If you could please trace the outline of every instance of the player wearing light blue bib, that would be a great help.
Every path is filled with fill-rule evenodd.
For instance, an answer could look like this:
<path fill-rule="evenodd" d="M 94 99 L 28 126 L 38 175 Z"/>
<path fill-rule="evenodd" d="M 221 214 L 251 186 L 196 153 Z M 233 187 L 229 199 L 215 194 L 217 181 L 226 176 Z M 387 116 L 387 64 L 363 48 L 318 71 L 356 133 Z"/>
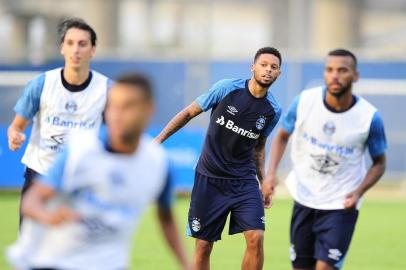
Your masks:
<path fill-rule="evenodd" d="M 33 178 L 38 174 L 45 175 L 58 153 L 62 151 L 69 133 L 75 130 L 98 130 L 102 122 L 102 116 L 106 102 L 107 90 L 111 84 L 110 80 L 102 74 L 90 69 L 90 62 L 95 53 L 97 36 L 93 29 L 81 19 L 68 19 L 60 24 L 59 29 L 61 53 L 64 57 L 65 63 L 64 67 L 51 70 L 41 74 L 29 82 L 25 88 L 23 93 L 14 108 L 16 115 L 8 130 L 8 136 L 9 148 L 14 151 L 18 150 L 26 140 L 24 132 L 30 123 L 33 122 L 31 134 L 22 162 L 26 167 L 24 184 L 22 194 L 28 189 Z"/>
<path fill-rule="evenodd" d="M 385 151 L 387 147 L 382 119 L 376 108 L 364 99 L 352 93 L 352 84 L 359 79 L 356 57 L 350 51 L 339 49 L 330 52 L 326 60 L 324 71 L 325 86 L 306 90 L 296 97 L 283 120 L 283 126 L 278 132 L 272 144 L 269 170 L 264 185 L 271 186 L 272 191 L 276 183 L 276 171 L 290 137 L 292 137 L 291 154 L 293 168 L 286 180 L 286 185 L 295 202 L 292 216 L 290 233 L 291 245 L 291 260 L 294 269 L 332 270 L 341 268 L 348 250 L 357 220 L 361 197 L 378 181 L 385 171 Z M 366 149 L 372 160 L 372 165 L 367 171 L 365 160 Z M 272 192 L 267 195 L 266 201 L 271 199 Z"/>
<path fill-rule="evenodd" d="M 24 217 L 18 241 L 8 249 L 7 256 L 11 264 L 19 270 L 38 269 L 115 270 L 128 268 L 129 256 L 133 231 L 145 209 L 154 201 L 158 202 L 158 215 L 161 226 L 168 242 L 184 268 L 188 267 L 186 256 L 180 241 L 172 213 L 172 185 L 168 160 L 164 148 L 142 133 L 152 115 L 153 105 L 150 83 L 142 75 L 130 74 L 118 78 L 116 83 L 109 92 L 109 96 L 106 114 L 107 131 L 97 136 L 95 132 L 83 131 L 72 133 L 67 146 L 48 172 L 46 176 L 38 178 L 23 197 L 22 210 Z"/>

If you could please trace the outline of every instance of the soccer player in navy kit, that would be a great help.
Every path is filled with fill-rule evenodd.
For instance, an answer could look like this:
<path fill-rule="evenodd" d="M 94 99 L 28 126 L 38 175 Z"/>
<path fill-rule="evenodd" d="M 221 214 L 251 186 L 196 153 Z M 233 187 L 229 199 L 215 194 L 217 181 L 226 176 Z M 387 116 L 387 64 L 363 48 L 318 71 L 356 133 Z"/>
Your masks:
<path fill-rule="evenodd" d="M 188 221 L 187 234 L 197 239 L 194 254 L 194 269 L 210 269 L 210 255 L 214 242 L 221 239 L 221 235 L 228 215 L 231 213 L 229 234 L 244 233 L 247 247 L 242 264 L 242 269 L 262 269 L 263 263 L 263 233 L 265 228 L 264 205 L 260 188 L 257 179 L 261 183 L 264 176 L 265 146 L 267 137 L 278 122 L 281 112 L 281 108 L 268 89 L 280 74 L 281 56 L 277 49 L 270 47 L 258 49 L 251 68 L 253 74 L 250 79 L 230 79 L 222 80 L 213 85 L 211 89 L 199 97 L 191 104 L 175 116 L 155 139 L 161 143 L 202 112 L 211 109 L 211 117 L 202 152 L 196 168 L 195 179 L 190 205 Z"/>

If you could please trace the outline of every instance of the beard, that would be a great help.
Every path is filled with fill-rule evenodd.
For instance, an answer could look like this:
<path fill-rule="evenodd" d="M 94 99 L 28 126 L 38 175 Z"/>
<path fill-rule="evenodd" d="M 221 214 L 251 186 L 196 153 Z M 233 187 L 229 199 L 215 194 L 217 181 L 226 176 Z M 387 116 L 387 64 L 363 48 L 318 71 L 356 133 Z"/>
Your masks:
<path fill-rule="evenodd" d="M 129 145 L 131 145 L 135 143 L 140 137 L 142 133 L 143 129 L 138 127 L 135 127 L 125 132 L 120 136 L 123 143 Z"/>
<path fill-rule="evenodd" d="M 327 87 L 328 92 L 336 98 L 339 98 L 346 94 L 349 90 L 350 91 L 352 84 L 352 82 L 351 82 L 346 85 L 341 85 L 340 89 L 338 90 L 340 91 L 333 91 L 331 90 Z"/>
<path fill-rule="evenodd" d="M 254 78 L 258 85 L 259 84 L 261 87 L 265 88 L 269 88 L 273 83 L 275 79 L 273 79 L 268 83 L 266 83 L 262 82 L 259 78 L 258 80 L 256 75 L 255 74 Z"/>

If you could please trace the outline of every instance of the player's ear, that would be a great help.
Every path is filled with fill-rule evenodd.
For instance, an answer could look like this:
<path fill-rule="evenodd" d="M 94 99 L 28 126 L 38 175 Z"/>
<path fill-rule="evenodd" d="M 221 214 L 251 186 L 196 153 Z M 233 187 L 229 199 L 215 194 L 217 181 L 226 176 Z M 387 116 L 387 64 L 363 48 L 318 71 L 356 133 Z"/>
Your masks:
<path fill-rule="evenodd" d="M 251 72 L 254 72 L 255 62 L 251 65 Z"/>
<path fill-rule="evenodd" d="M 282 73 L 282 72 L 280 68 L 279 67 L 278 74 L 278 78 Z"/>
<path fill-rule="evenodd" d="M 93 58 L 96 52 L 96 46 L 92 46 L 91 53 L 91 57 Z"/>
<path fill-rule="evenodd" d="M 359 76 L 360 76 L 359 72 L 357 70 L 355 71 L 354 80 L 352 81 L 357 82 L 359 80 Z"/>
<path fill-rule="evenodd" d="M 63 44 L 60 44 L 60 54 L 63 55 L 64 55 Z"/>

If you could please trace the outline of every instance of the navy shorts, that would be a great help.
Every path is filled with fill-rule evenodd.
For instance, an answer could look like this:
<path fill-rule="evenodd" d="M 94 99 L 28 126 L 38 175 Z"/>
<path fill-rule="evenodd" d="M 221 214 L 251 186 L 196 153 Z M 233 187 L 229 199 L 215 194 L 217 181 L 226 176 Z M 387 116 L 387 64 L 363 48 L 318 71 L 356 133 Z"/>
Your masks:
<path fill-rule="evenodd" d="M 312 209 L 295 202 L 293 209 L 290 231 L 290 239 L 291 243 L 290 254 L 291 261 L 294 268 L 313 268 L 317 260 L 321 260 L 338 269 L 343 265 L 345 257 L 348 251 L 358 216 L 358 210 L 354 209 L 330 210 L 322 210 Z"/>
<path fill-rule="evenodd" d="M 263 201 L 258 182 L 254 179 L 250 180 L 239 180 L 211 178 L 196 172 L 188 216 L 187 235 L 206 241 L 213 242 L 221 239 L 221 235 L 225 225 L 228 216 L 230 213 L 229 234 L 234 234 L 250 230 L 265 230 L 265 221 Z"/>
<path fill-rule="evenodd" d="M 19 221 L 20 228 L 23 218 L 23 217 L 21 213 L 21 202 L 24 195 L 27 191 L 32 185 L 33 184 L 33 180 L 39 176 L 40 176 L 40 174 L 32 169 L 31 169 L 27 167 L 26 168 L 24 175 L 24 179 L 25 179 L 21 192 L 20 199 Z"/>

